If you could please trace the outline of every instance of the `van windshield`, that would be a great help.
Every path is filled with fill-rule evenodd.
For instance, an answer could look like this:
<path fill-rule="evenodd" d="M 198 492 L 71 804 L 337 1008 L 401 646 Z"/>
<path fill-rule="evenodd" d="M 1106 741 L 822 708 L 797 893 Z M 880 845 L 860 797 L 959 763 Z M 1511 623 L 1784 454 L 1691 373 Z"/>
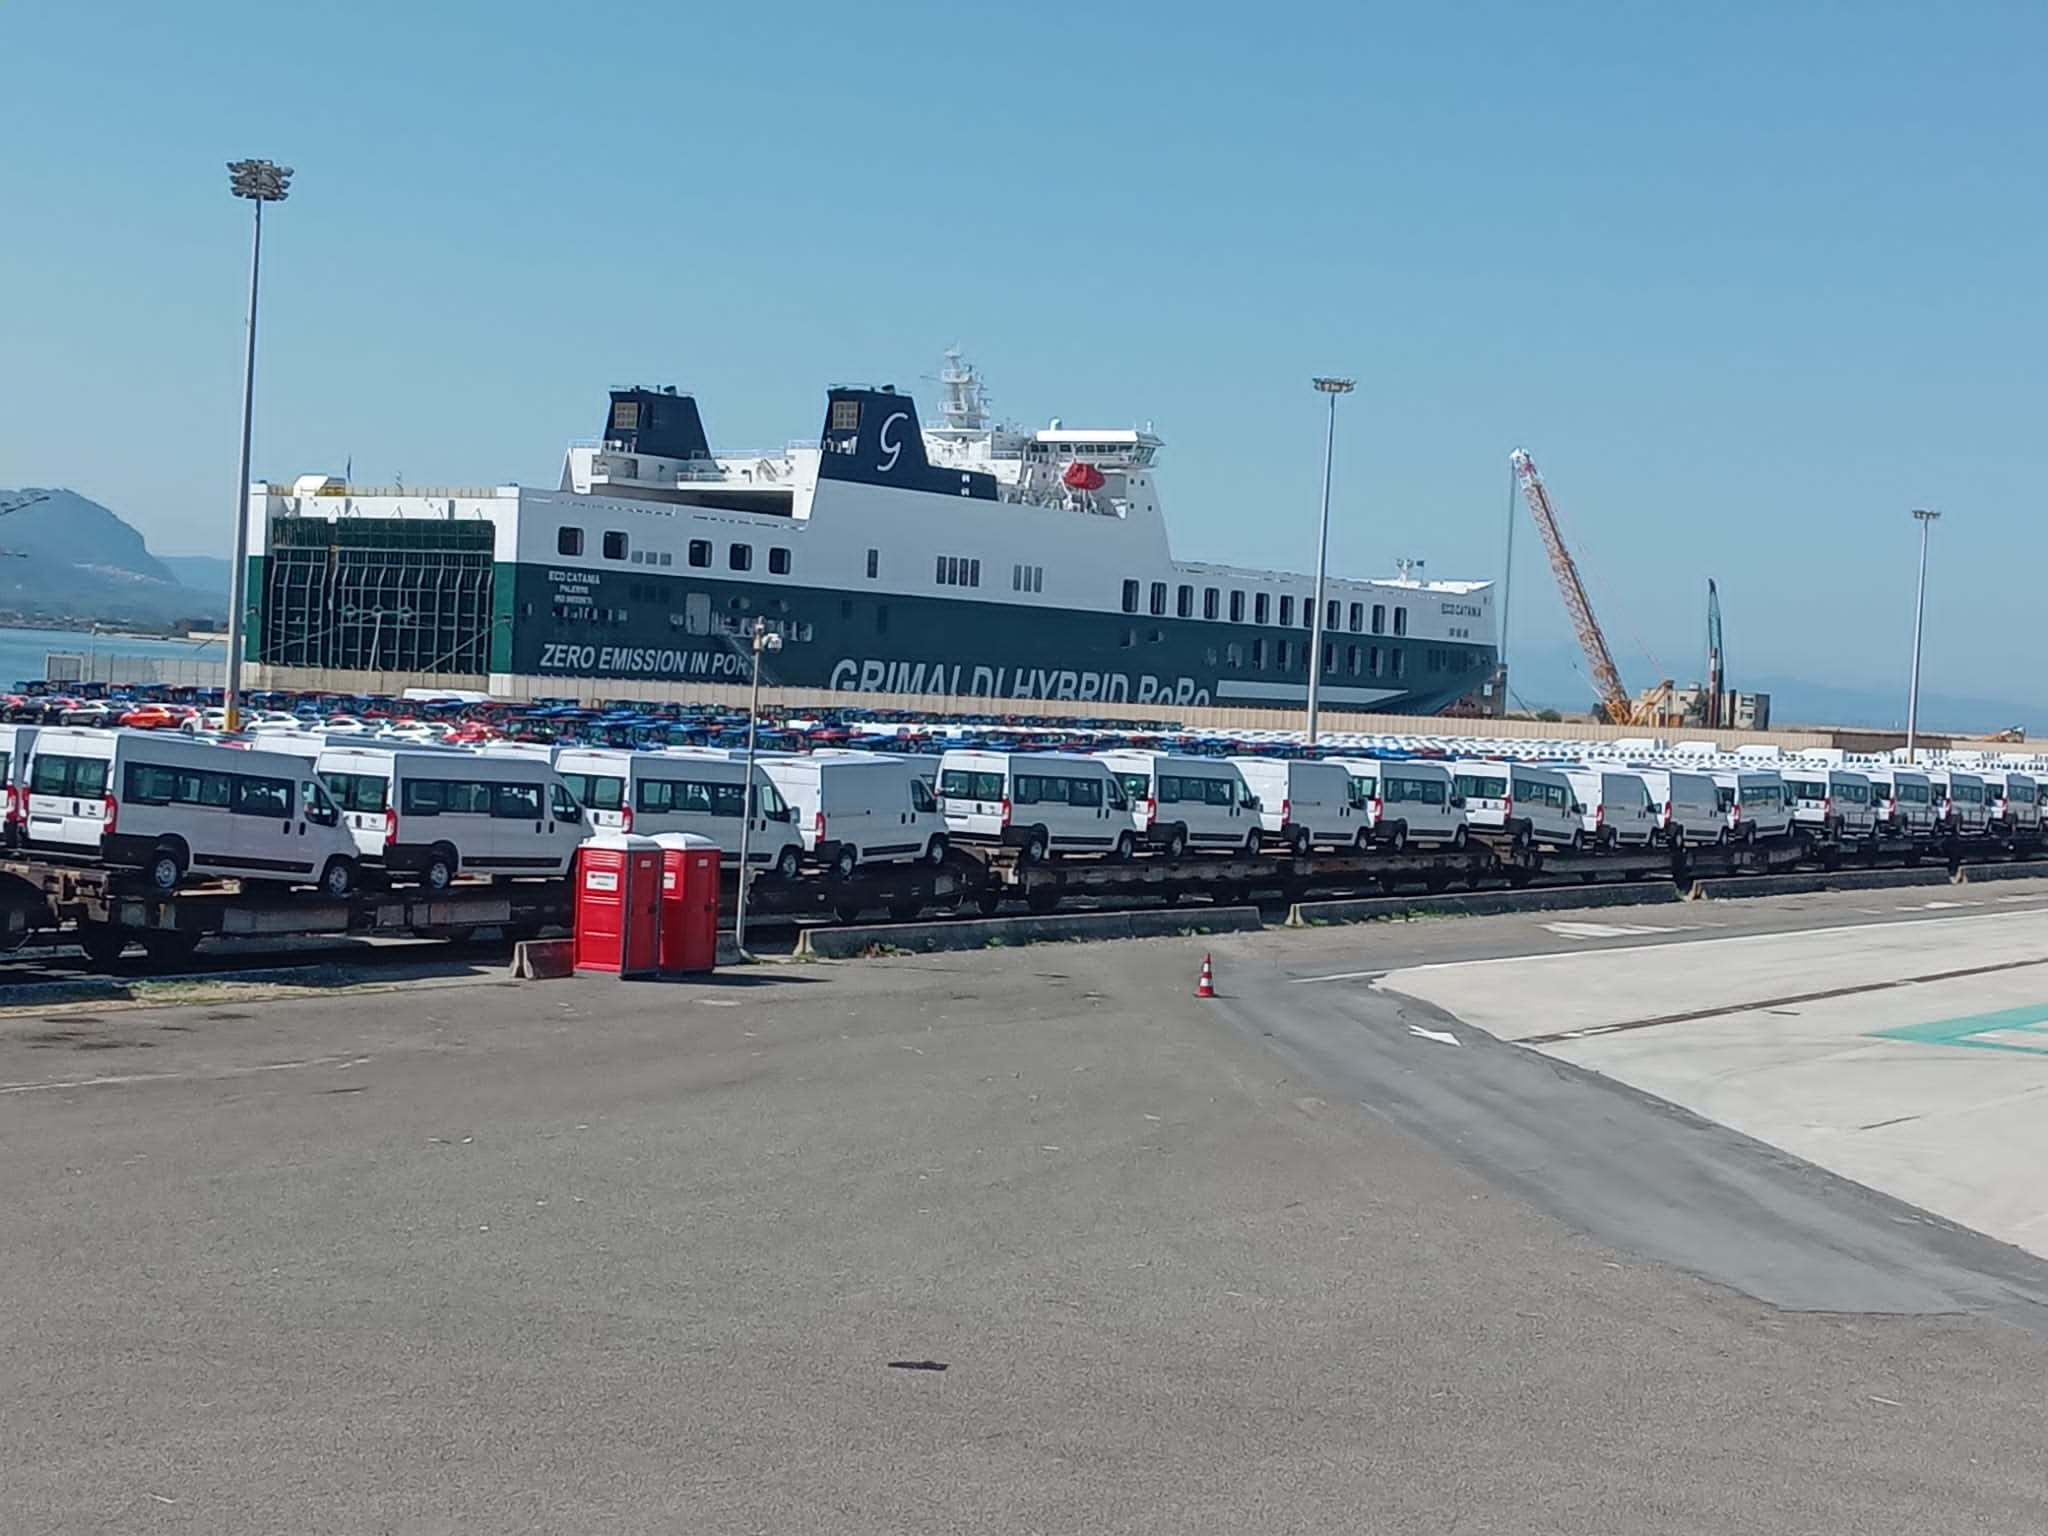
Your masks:
<path fill-rule="evenodd" d="M 1353 775 L 1350 780 L 1353 805 L 1363 805 L 1374 799 L 1378 792 L 1376 779 L 1369 776 Z"/>
<path fill-rule="evenodd" d="M 382 776 L 339 772 L 323 772 L 319 777 L 339 808 L 345 811 L 375 814 L 384 812 L 388 802 L 388 783 Z"/>
<path fill-rule="evenodd" d="M 1717 804 L 1721 810 L 1726 811 L 1733 808 L 1736 802 L 1736 792 L 1732 787 L 1720 786 L 1717 791 Z"/>
<path fill-rule="evenodd" d="M 603 811 L 619 811 L 623 806 L 625 780 L 621 777 L 613 777 L 570 772 L 564 772 L 561 776 L 577 802 L 588 809 Z"/>

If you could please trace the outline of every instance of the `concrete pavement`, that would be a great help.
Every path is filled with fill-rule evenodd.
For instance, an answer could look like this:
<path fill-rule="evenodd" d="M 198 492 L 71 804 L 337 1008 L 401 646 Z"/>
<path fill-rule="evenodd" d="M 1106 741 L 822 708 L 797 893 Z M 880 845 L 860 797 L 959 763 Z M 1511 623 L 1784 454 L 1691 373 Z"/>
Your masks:
<path fill-rule="evenodd" d="M 1891 1221 L 1899 1208 L 1567 1065 L 1507 1046 L 1362 984 L 1299 979 L 1529 947 L 1692 942 L 1686 933 L 1601 938 L 1520 919 L 1003 952 L 749 971 L 700 987 L 577 982 L 6 1022 L 0 1046 L 0 1531 L 24 1533 L 1223 1531 L 1856 1532 L 2048 1530 L 2040 1463 L 2048 1337 L 2024 1323 L 2041 1269 L 1948 1227 Z M 1751 1242 L 1855 1310 L 1787 1312 L 1648 1256 L 1694 1209 L 1721 1244 Z M 1582 1219 L 1565 1199 L 1635 1171 L 1635 1193 Z M 1202 950 L 1217 952 L 1221 1003 L 1190 997 Z M 1693 922 L 1811 922 L 1785 913 L 1686 911 Z M 1717 1197 L 1659 1183 L 1685 1168 Z"/>

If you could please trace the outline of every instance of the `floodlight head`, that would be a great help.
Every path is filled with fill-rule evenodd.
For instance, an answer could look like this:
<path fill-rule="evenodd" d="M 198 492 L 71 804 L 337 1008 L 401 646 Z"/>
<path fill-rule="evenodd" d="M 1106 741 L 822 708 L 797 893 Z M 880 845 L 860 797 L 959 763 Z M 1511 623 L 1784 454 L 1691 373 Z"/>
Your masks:
<path fill-rule="evenodd" d="M 1913 509 L 1912 516 L 1916 519 L 1925 522 L 1931 522 L 1939 519 L 1942 514 L 1937 510 Z"/>
<path fill-rule="evenodd" d="M 267 160 L 251 159 L 228 163 L 232 195 L 256 202 L 281 202 L 287 198 L 293 168 L 281 167 Z"/>
<path fill-rule="evenodd" d="M 1355 387 L 1355 381 L 1349 378 L 1329 377 L 1317 377 L 1312 380 L 1313 387 L 1319 392 L 1330 394 L 1341 394 L 1351 392 Z"/>

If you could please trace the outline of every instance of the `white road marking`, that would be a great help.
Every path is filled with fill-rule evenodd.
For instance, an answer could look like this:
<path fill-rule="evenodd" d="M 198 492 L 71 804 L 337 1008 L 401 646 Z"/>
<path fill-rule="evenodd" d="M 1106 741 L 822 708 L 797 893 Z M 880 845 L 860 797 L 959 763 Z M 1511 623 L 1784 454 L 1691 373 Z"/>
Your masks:
<path fill-rule="evenodd" d="M 1384 974 L 1383 970 L 1369 970 L 1316 976 L 1301 978 L 1291 978 L 1289 984 L 1303 984 L 1368 979 L 1374 978 Z"/>
<path fill-rule="evenodd" d="M 155 1072 L 116 1074 L 94 1077 L 0 1084 L 0 1095 L 14 1095 L 46 1091 L 128 1085 L 142 1083 L 191 1079 L 222 1080 L 265 1073 L 286 1071 L 317 1067 L 348 1067 L 365 1063 L 369 1057 L 328 1057 L 306 1060 L 296 1060 L 210 1072 Z"/>
<path fill-rule="evenodd" d="M 1613 924 L 1567 921 L 1555 921 L 1542 924 L 1545 928 L 1561 937 L 1574 938 L 1607 938 L 1682 931 L 1683 925 L 1662 926 L 1656 925 Z"/>
<path fill-rule="evenodd" d="M 1458 1046 L 1459 1042 L 1455 1034 L 1450 1032 L 1430 1030 L 1419 1026 L 1412 1025 L 1408 1027 L 1411 1035 L 1437 1042 Z"/>

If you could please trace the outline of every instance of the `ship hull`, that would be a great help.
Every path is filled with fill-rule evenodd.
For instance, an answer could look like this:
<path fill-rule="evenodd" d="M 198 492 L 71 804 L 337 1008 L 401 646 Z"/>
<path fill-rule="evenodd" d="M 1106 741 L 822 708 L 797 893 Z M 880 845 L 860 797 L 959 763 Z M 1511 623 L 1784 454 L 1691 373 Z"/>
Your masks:
<path fill-rule="evenodd" d="M 497 567 L 491 673 L 546 680 L 729 686 L 751 677 L 746 630 L 758 614 L 783 633 L 784 646 L 763 656 L 763 686 L 860 694 L 1086 702 L 1259 708 L 1302 704 L 1306 699 L 1308 633 L 1212 621 L 1124 615 L 938 596 L 854 593 L 838 589 L 605 572 L 519 564 Z M 1330 663 L 1319 692 L 1324 709 L 1422 714 L 1440 712 L 1481 691 L 1497 665 L 1493 646 L 1338 631 L 1325 636 Z"/>

